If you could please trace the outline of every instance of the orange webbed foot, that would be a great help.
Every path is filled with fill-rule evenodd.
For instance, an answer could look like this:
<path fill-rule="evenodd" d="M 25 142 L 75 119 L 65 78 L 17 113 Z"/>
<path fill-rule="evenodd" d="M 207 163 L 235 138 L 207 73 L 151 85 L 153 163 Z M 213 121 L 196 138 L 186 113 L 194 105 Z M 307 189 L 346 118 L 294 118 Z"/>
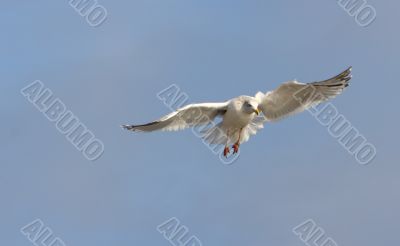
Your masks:
<path fill-rule="evenodd" d="M 224 157 L 227 157 L 230 152 L 230 151 L 229 147 L 225 147 L 224 152 Z"/>
<path fill-rule="evenodd" d="M 235 143 L 232 147 L 234 151 L 233 153 L 235 154 L 239 152 L 240 143 L 239 145 L 239 143 Z"/>

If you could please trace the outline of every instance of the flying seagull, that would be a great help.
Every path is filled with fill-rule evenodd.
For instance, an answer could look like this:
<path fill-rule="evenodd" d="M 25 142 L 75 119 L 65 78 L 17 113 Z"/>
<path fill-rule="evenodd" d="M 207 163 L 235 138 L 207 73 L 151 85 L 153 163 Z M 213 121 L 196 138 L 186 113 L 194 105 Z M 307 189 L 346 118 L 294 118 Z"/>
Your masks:
<path fill-rule="evenodd" d="M 291 81 L 284 83 L 274 90 L 266 93 L 258 92 L 254 97 L 250 96 L 240 96 L 224 102 L 214 103 L 209 103 L 191 104 L 181 108 L 153 122 L 141 125 L 122 125 L 124 129 L 136 132 L 150 132 L 158 130 L 171 131 L 175 131 L 193 127 L 203 126 L 201 137 L 210 144 L 221 145 L 225 145 L 224 154 L 225 158 L 230 152 L 230 144 L 233 149 L 233 154 L 238 152 L 240 144 L 248 141 L 250 136 L 256 134 L 258 130 L 262 129 L 265 122 L 273 122 L 302 111 L 333 98 L 340 94 L 349 84 L 351 77 L 351 66 L 348 69 L 336 76 L 327 80 L 309 83 L 302 83 L 295 81 Z M 214 122 L 218 118 L 222 118 L 219 122 Z"/>

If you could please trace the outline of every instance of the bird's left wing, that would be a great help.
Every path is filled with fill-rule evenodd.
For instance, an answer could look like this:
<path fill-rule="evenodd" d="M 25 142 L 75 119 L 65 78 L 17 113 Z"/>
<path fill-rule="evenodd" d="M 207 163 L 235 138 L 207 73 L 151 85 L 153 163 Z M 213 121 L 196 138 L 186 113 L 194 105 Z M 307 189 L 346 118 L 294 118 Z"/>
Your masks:
<path fill-rule="evenodd" d="M 171 131 L 175 131 L 184 129 L 198 125 L 208 124 L 212 121 L 218 116 L 224 115 L 227 109 L 228 101 L 223 103 L 211 103 L 191 104 L 177 110 L 163 117 L 158 120 L 142 125 L 123 125 L 122 127 L 127 130 L 143 132 L 149 132 L 158 130 Z"/>
<path fill-rule="evenodd" d="M 263 113 L 267 121 L 276 121 L 293 114 L 301 112 L 311 107 L 337 96 L 349 85 L 349 81 L 351 78 L 351 67 L 340 74 L 330 79 L 318 82 L 309 83 L 307 84 L 294 81 L 286 82 L 276 89 L 265 94 L 259 91 L 256 96 L 259 102 L 259 108 Z"/>

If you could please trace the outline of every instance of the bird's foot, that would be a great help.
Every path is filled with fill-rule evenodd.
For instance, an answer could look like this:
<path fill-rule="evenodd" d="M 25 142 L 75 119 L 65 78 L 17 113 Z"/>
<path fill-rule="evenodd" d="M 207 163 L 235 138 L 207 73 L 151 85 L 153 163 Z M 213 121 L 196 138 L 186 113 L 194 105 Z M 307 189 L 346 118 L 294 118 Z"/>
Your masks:
<path fill-rule="evenodd" d="M 235 154 L 239 152 L 240 143 L 239 145 L 239 143 L 235 143 L 232 147 L 234 151 L 233 153 Z"/>
<path fill-rule="evenodd" d="M 226 146 L 224 150 L 224 157 L 227 157 L 230 152 L 230 151 L 229 147 Z"/>

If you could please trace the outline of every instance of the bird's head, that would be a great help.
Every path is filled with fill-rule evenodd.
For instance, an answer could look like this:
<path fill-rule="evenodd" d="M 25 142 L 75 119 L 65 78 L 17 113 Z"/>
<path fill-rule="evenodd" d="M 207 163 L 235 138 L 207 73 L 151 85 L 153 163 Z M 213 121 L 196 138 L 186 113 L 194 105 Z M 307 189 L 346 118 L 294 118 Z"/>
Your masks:
<path fill-rule="evenodd" d="M 243 102 L 243 106 L 242 108 L 243 112 L 248 113 L 246 114 L 251 114 L 256 113 L 254 114 L 259 115 L 260 111 L 258 108 L 258 102 L 255 100 L 246 100 Z"/>

